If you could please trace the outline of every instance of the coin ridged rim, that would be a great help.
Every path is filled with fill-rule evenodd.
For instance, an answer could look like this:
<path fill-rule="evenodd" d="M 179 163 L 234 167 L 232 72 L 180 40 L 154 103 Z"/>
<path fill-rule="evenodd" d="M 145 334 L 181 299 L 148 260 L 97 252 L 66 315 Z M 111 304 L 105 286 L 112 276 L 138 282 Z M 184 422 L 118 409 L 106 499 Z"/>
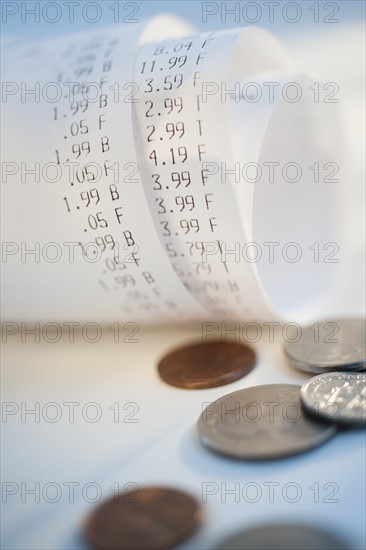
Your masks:
<path fill-rule="evenodd" d="M 301 407 L 300 392 L 302 386 L 294 384 L 268 384 L 249 387 L 238 390 L 225 395 L 216 400 L 207 407 L 201 414 L 197 422 L 197 427 L 201 443 L 209 450 L 222 456 L 237 460 L 256 461 L 268 461 L 300 454 L 311 450 L 322 445 L 334 436 L 337 431 L 337 426 L 333 423 L 322 420 L 316 420 L 307 414 L 302 407 L 302 414 L 306 421 L 315 426 L 323 426 L 323 430 L 309 438 L 303 441 L 299 440 L 295 441 L 293 445 L 289 445 L 284 452 L 281 450 L 265 452 L 254 452 L 250 447 L 244 451 L 231 446 L 225 447 L 222 443 L 216 441 L 213 435 L 216 429 L 211 428 L 211 434 L 206 433 L 210 430 L 203 430 L 201 426 L 208 426 L 208 423 L 203 421 L 203 416 L 210 406 L 217 405 L 226 401 L 228 397 L 240 394 L 247 393 L 250 395 L 250 391 L 259 388 L 276 388 L 285 390 L 287 388 L 297 389 L 298 393 L 297 399 Z M 238 435 L 237 439 L 241 438 Z"/>
<path fill-rule="evenodd" d="M 340 372 L 338 371 L 349 372 L 362 372 L 366 370 L 366 361 L 360 361 L 347 363 L 343 363 L 335 365 L 331 365 L 324 363 L 319 362 L 315 363 L 308 363 L 304 361 L 301 361 L 295 358 L 289 353 L 285 346 L 284 350 L 285 354 L 295 368 L 303 372 L 319 374 L 323 373 Z"/>
<path fill-rule="evenodd" d="M 330 362 L 326 360 L 320 361 L 304 359 L 296 354 L 291 353 L 291 349 L 296 350 L 296 344 L 299 342 L 287 342 L 283 347 L 286 356 L 293 367 L 304 372 L 308 372 L 318 374 L 329 372 L 344 371 L 348 372 L 349 371 L 361 372 L 366 370 L 366 356 L 355 360 L 347 361 L 342 360 L 338 361 L 333 360 Z M 353 323 L 361 326 L 361 329 L 357 329 L 362 332 L 362 327 L 366 328 L 366 320 L 361 317 L 343 317 L 345 318 L 328 319 L 316 321 L 319 325 L 324 325 L 327 323 L 335 323 L 342 327 L 346 332 L 348 329 L 351 334 L 351 327 L 348 327 L 347 324 L 351 325 Z M 303 331 L 309 331 L 312 325 L 308 325 L 301 327 Z M 314 345 L 321 342 L 313 342 L 308 345 Z"/>

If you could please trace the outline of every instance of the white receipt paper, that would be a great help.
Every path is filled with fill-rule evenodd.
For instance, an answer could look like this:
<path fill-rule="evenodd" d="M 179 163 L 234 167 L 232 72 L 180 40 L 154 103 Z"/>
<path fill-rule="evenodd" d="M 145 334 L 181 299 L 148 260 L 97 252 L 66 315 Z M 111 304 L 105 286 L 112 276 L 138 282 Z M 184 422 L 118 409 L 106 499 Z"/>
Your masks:
<path fill-rule="evenodd" d="M 132 29 L 117 26 L 79 36 L 7 46 L 2 116 L 3 135 L 3 316 L 10 320 L 133 320 L 144 323 L 231 319 L 264 321 L 285 318 L 291 313 L 311 308 L 333 275 L 329 264 L 315 259 L 326 243 L 329 257 L 335 252 L 328 244 L 336 242 L 335 183 L 319 183 L 314 175 L 317 167 L 330 169 L 337 154 L 338 130 L 332 106 L 314 102 L 309 89 L 314 82 L 298 71 L 279 42 L 267 32 L 250 26 L 241 30 L 196 34 L 183 21 L 164 15 Z M 283 90 L 302 91 L 301 97 L 284 97 Z M 292 313 L 293 320 L 300 318 L 300 313 Z"/>

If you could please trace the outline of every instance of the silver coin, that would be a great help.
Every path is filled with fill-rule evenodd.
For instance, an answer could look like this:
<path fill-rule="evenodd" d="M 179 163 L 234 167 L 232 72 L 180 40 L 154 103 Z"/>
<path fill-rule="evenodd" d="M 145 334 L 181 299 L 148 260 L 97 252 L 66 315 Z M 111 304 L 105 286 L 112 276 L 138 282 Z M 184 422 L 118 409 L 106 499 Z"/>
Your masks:
<path fill-rule="evenodd" d="M 302 387 L 300 393 L 301 401 L 306 410 L 322 418 L 337 422 L 358 425 L 366 424 L 366 373 L 331 372 L 316 376 L 305 383 Z"/>
<path fill-rule="evenodd" d="M 222 542 L 216 548 L 216 550 L 350 550 L 347 542 L 324 530 L 304 525 L 288 524 L 272 524 L 253 528 L 236 534 Z"/>
<path fill-rule="evenodd" d="M 323 443 L 335 434 L 335 425 L 316 421 L 304 414 L 300 400 L 300 386 L 283 384 L 275 384 L 252 387 L 227 394 L 208 406 L 202 413 L 198 421 L 198 430 L 201 442 L 211 450 L 224 455 L 239 459 L 258 460 L 272 459 L 304 452 Z"/>
<path fill-rule="evenodd" d="M 300 370 L 313 373 L 319 373 L 343 370 L 360 371 L 366 370 L 365 319 L 339 319 L 338 320 L 317 322 L 301 330 L 301 335 L 297 342 L 288 342 L 285 347 L 285 352 L 292 365 Z"/>

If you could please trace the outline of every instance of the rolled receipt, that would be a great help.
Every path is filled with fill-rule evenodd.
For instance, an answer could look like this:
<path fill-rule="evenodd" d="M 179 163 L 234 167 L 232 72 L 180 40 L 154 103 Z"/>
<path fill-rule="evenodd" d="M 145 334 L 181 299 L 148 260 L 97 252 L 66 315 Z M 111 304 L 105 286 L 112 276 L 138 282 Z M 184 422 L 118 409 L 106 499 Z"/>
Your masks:
<path fill-rule="evenodd" d="M 183 21 L 165 16 L 129 29 L 120 26 L 71 38 L 9 46 L 3 101 L 3 173 L 2 177 L 3 231 L 2 260 L 3 317 L 14 320 L 132 320 L 144 323 L 182 322 L 225 319 L 266 321 L 285 317 L 288 310 L 306 308 L 328 282 L 331 273 L 312 261 L 319 235 L 333 241 L 336 233 L 335 187 L 324 186 L 305 177 L 283 181 L 283 171 L 273 173 L 278 166 L 312 173 L 333 159 L 338 145 L 334 113 L 303 96 L 296 102 L 283 96 L 283 89 L 309 91 L 311 80 L 297 72 L 284 49 L 270 34 L 257 28 L 196 34 Z M 290 259 L 271 260 L 278 249 L 286 248 Z M 302 261 L 292 261 L 300 247 Z"/>

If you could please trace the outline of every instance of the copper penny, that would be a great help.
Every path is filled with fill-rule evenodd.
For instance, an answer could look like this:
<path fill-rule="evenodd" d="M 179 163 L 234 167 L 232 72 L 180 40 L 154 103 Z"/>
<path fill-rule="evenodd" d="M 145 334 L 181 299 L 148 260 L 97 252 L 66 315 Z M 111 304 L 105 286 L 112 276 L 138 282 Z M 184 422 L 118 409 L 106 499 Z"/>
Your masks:
<path fill-rule="evenodd" d="M 196 531 L 200 524 L 200 506 L 195 499 L 183 492 L 173 489 L 161 487 L 147 487 L 138 490 L 126 491 L 106 501 L 95 509 L 87 521 L 84 530 L 84 536 L 92 548 L 99 550 L 161 550 L 170 549 L 182 543 Z"/>
<path fill-rule="evenodd" d="M 180 388 L 199 389 L 211 388 L 231 383 L 247 375 L 255 365 L 255 352 L 246 345 L 233 342 L 211 342 L 191 345 L 179 349 L 165 356 L 158 364 L 159 375 L 166 383 Z"/>

